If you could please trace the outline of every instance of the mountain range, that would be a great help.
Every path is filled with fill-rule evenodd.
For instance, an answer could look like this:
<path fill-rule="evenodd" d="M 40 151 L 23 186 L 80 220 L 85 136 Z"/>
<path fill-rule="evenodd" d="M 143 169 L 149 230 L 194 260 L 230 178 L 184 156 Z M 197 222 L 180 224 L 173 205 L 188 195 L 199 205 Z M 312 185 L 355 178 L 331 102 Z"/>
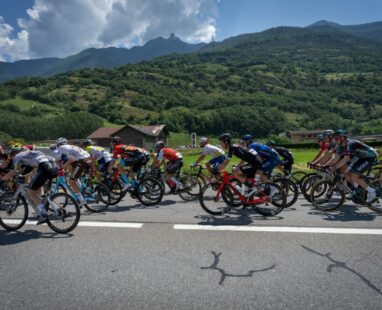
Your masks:
<path fill-rule="evenodd" d="M 208 44 L 194 53 L 165 55 L 148 61 L 111 68 L 83 69 L 45 78 L 39 77 L 21 78 L 0 84 L 0 129 L 16 137 L 26 137 L 30 139 L 45 139 L 57 137 L 57 128 L 61 128 L 55 117 L 72 113 L 82 113 L 79 121 L 67 123 L 74 126 L 72 138 L 86 136 L 88 129 L 82 127 L 82 119 L 96 119 L 117 124 L 166 124 L 171 132 L 194 132 L 205 135 L 216 135 L 228 131 L 236 135 L 251 133 L 258 137 L 264 137 L 291 130 L 331 128 L 345 128 L 354 133 L 368 134 L 382 132 L 382 42 L 371 37 L 365 29 L 375 29 L 376 24 L 350 34 L 327 22 L 321 22 L 307 27 L 277 27 L 259 33 L 245 34 Z M 360 38 L 359 33 L 368 34 Z M 100 122 L 91 121 L 96 126 Z"/>
<path fill-rule="evenodd" d="M 147 61 L 165 55 L 174 54 L 183 54 L 197 51 L 206 45 L 205 43 L 191 44 L 182 41 L 172 33 L 169 38 L 165 39 L 161 37 L 148 41 L 144 46 L 135 46 L 130 49 L 113 47 L 96 49 L 92 48 L 86 49 L 77 54 L 62 59 L 58 58 L 46 58 L 27 60 L 22 60 L 11 63 L 7 62 L 0 62 L 0 81 L 8 80 L 24 76 L 40 76 L 44 77 L 66 72 L 73 71 L 85 68 L 111 68 L 142 61 Z"/>
<path fill-rule="evenodd" d="M 184 54 L 194 52 L 210 46 L 214 46 L 215 43 L 207 44 L 203 43 L 195 44 L 189 44 L 179 39 L 172 33 L 169 38 L 165 39 L 161 37 L 148 41 L 145 45 L 132 47 L 131 49 L 111 47 L 98 49 L 94 48 L 87 49 L 77 54 L 62 59 L 58 58 L 47 58 L 27 60 L 22 60 L 11 63 L 5 62 L 0 62 L 0 81 L 8 80 L 24 76 L 39 76 L 46 77 L 61 73 L 87 68 L 111 68 L 125 65 L 131 63 L 137 63 L 141 61 L 148 61 L 161 56 L 172 54 Z M 382 22 L 377 22 L 358 25 L 354 25 L 346 26 L 323 20 L 306 27 L 308 29 L 312 31 L 323 32 L 334 32 L 352 35 L 361 38 L 382 42 Z M 233 39 L 234 41 L 243 36 L 238 36 Z M 229 39 L 224 42 L 229 42 Z"/>

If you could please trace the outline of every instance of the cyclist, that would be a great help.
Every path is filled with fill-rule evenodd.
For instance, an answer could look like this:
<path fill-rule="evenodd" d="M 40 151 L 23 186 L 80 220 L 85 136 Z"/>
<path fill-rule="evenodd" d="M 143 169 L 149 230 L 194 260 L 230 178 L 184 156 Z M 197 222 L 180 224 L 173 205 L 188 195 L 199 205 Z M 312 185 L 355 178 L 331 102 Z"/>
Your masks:
<path fill-rule="evenodd" d="M 46 221 L 47 216 L 46 211 L 42 203 L 42 199 L 39 193 L 40 190 L 47 180 L 57 177 L 57 166 L 50 159 L 50 158 L 43 153 L 38 151 L 33 151 L 20 147 L 12 147 L 9 151 L 9 155 L 12 160 L 13 168 L 5 176 L 1 177 L 1 180 L 7 180 L 13 177 L 16 173 L 20 173 L 24 176 L 30 175 L 33 171 L 37 170 L 30 182 L 27 190 L 28 194 L 34 205 L 34 208 L 38 216 L 38 220 L 37 224 L 40 224 Z"/>
<path fill-rule="evenodd" d="M 82 144 L 85 150 L 86 151 L 90 154 L 92 162 L 91 164 L 92 168 L 92 171 L 93 175 L 96 175 L 96 171 L 99 171 L 103 173 L 108 171 L 109 167 L 112 162 L 112 155 L 103 148 L 98 146 L 95 146 L 92 140 L 88 139 L 86 139 Z M 102 175 L 97 175 L 97 179 L 99 180 L 101 176 Z"/>
<path fill-rule="evenodd" d="M 230 133 L 224 133 L 218 137 L 222 148 L 228 151 L 227 157 L 223 163 L 219 166 L 219 172 L 223 171 L 230 161 L 234 155 L 240 159 L 240 161 L 236 168 L 233 172 L 233 174 L 241 183 L 246 185 L 249 191 L 250 184 L 247 182 L 247 178 L 255 178 L 256 182 L 262 179 L 266 179 L 263 173 L 262 169 L 263 165 L 262 161 L 260 157 L 254 149 L 248 149 L 243 146 L 235 144 L 232 144 L 232 139 Z"/>
<path fill-rule="evenodd" d="M 376 190 L 368 185 L 362 177 L 362 174 L 370 169 L 376 161 L 378 155 L 375 149 L 357 140 L 349 139 L 346 131 L 341 129 L 335 132 L 334 136 L 339 145 L 337 151 L 341 158 L 330 169 L 331 173 L 341 168 L 345 168 L 345 176 L 347 181 L 355 185 L 357 184 L 368 192 L 367 203 L 373 202 L 376 197 Z"/>
<path fill-rule="evenodd" d="M 319 151 L 311 162 L 308 163 L 308 166 L 314 165 L 316 164 L 323 158 L 327 151 L 329 147 L 329 143 L 326 140 L 326 138 L 324 134 L 319 134 L 317 137 L 317 142 L 320 148 Z"/>
<path fill-rule="evenodd" d="M 268 141 L 266 145 L 270 147 L 276 151 L 283 159 L 280 166 L 278 167 L 282 166 L 285 175 L 290 175 L 291 173 L 294 162 L 293 154 L 286 148 L 276 145 L 275 141 L 271 140 L 269 141 Z"/>
<path fill-rule="evenodd" d="M 270 176 L 274 168 L 281 164 L 281 161 L 279 157 L 277 152 L 270 147 L 269 146 L 257 143 L 253 143 L 253 139 L 251 135 L 247 134 L 241 138 L 241 144 L 248 148 L 248 149 L 253 150 L 258 154 L 261 159 L 263 164 L 262 166 L 262 170 L 265 176 L 264 180 L 269 181 L 268 177 Z"/>
<path fill-rule="evenodd" d="M 219 166 L 223 163 L 226 158 L 225 153 L 221 148 L 214 146 L 208 143 L 208 138 L 204 137 L 203 136 L 200 140 L 200 147 L 204 149 L 203 150 L 199 157 L 197 159 L 191 166 L 195 166 L 199 164 L 207 155 L 211 155 L 213 158 L 209 161 L 206 163 L 206 167 L 211 175 L 217 173 L 218 171 Z"/>
<path fill-rule="evenodd" d="M 84 150 L 77 146 L 73 145 L 69 145 L 67 139 L 63 138 L 59 138 L 56 142 L 58 152 L 58 156 L 63 163 L 62 167 L 67 170 L 70 174 L 69 183 L 71 186 L 79 201 L 80 207 L 86 204 L 85 200 L 83 196 L 80 191 L 81 185 L 79 178 L 81 176 L 85 169 L 90 168 L 91 163 L 90 154 Z"/>
<path fill-rule="evenodd" d="M 158 141 L 155 146 L 155 150 L 157 154 L 153 164 L 152 163 L 152 168 L 154 169 L 158 168 L 167 161 L 167 165 L 165 173 L 166 177 L 166 182 L 170 187 L 171 193 L 175 193 L 180 187 L 182 183 L 175 178 L 174 173 L 183 166 L 183 156 L 177 151 L 173 149 L 165 147 L 165 143 L 162 141 Z"/>
<path fill-rule="evenodd" d="M 122 179 L 125 184 L 121 191 L 125 191 L 135 184 L 135 174 L 150 160 L 150 156 L 148 152 L 143 148 L 139 148 L 133 145 L 128 145 L 122 144 L 121 138 L 116 136 L 112 138 L 113 156 L 112 158 L 113 162 L 109 167 L 110 172 L 114 166 L 116 161 L 119 157 L 121 158 L 120 162 L 118 166 L 119 173 Z M 132 167 L 129 170 L 129 178 L 125 171 L 124 167 Z"/>

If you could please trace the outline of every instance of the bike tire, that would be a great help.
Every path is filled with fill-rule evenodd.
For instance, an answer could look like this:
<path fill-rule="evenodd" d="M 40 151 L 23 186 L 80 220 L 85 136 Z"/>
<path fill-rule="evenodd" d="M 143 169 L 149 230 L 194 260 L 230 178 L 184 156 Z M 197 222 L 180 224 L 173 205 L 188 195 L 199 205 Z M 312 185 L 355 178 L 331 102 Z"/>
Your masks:
<path fill-rule="evenodd" d="M 270 192 L 271 187 L 275 188 L 276 189 L 272 199 L 271 199 L 270 203 L 275 207 L 273 208 L 269 207 L 269 203 L 265 203 L 261 205 L 253 205 L 254 210 L 258 213 L 263 216 L 268 217 L 274 216 L 280 213 L 284 210 L 286 202 L 286 198 L 285 194 L 282 189 L 278 184 L 271 182 L 264 182 L 266 183 L 261 183 L 257 185 L 258 188 L 262 188 L 265 190 L 257 195 L 259 195 L 264 196 L 269 194 L 266 192 Z M 249 198 L 253 200 L 253 196 Z M 263 208 L 262 205 L 266 205 Z"/>
<path fill-rule="evenodd" d="M 50 196 L 51 204 L 47 207 L 48 217 L 46 222 L 49 227 L 54 231 L 61 234 L 65 234 L 70 232 L 77 226 L 80 219 L 80 209 L 75 199 L 69 194 L 59 192 L 61 193 L 56 193 Z M 61 213 L 60 215 L 52 214 L 55 210 L 50 206 L 54 206 L 58 207 Z M 66 202 L 59 202 L 60 198 L 61 199 Z M 63 229 L 59 224 L 65 225 Z M 69 223 L 69 227 L 66 227 L 67 223 Z M 67 220 L 69 219 L 73 220 L 70 222 Z"/>
<path fill-rule="evenodd" d="M 373 180 L 370 184 L 371 187 L 375 188 L 375 189 L 377 192 L 377 197 L 372 202 L 364 204 L 369 208 L 369 209 L 377 213 L 382 213 L 382 179 L 376 179 L 378 180 Z"/>
<path fill-rule="evenodd" d="M 7 192 L 0 196 L 0 225 L 8 231 L 15 231 L 23 227 L 27 220 L 28 216 L 28 205 L 24 197 L 21 196 L 17 197 L 15 206 L 12 207 L 11 204 L 13 200 L 14 192 Z M 14 210 L 11 214 L 9 208 L 14 208 L 20 210 L 21 214 L 17 217 L 21 220 L 19 222 L 15 219 L 10 218 L 6 217 L 11 215 L 16 212 Z M 14 223 L 14 225 L 10 224 Z"/>
<path fill-rule="evenodd" d="M 298 198 L 299 194 L 299 189 L 296 183 L 289 179 L 285 178 L 278 178 L 274 180 L 273 179 L 273 183 L 279 184 L 282 188 L 286 196 L 286 201 L 285 208 L 287 208 L 295 204 Z"/>
<path fill-rule="evenodd" d="M 178 194 L 184 201 L 193 201 L 198 199 L 201 190 L 201 186 L 199 182 L 198 178 L 190 175 L 184 175 L 180 177 L 180 181 L 182 184 Z"/>
<path fill-rule="evenodd" d="M 322 211 L 333 211 L 341 207 L 344 202 L 346 197 L 345 192 L 334 183 L 330 180 L 326 179 L 318 182 L 314 184 L 310 193 L 310 200 L 313 206 L 318 209 Z"/>
<path fill-rule="evenodd" d="M 220 195 L 217 199 L 217 192 L 219 187 L 217 187 L 212 184 L 208 184 L 203 187 L 199 195 L 199 202 L 203 210 L 208 213 L 212 215 L 222 215 L 230 210 L 232 205 L 231 203 L 227 203 L 224 199 L 223 201 L 222 193 Z M 228 199 L 230 191 L 228 187 L 227 195 L 226 199 Z M 226 190 L 223 187 L 222 192 Z M 227 188 L 227 185 L 223 186 Z M 231 198 L 233 199 L 233 195 Z"/>
<path fill-rule="evenodd" d="M 83 189 L 82 194 L 86 202 L 85 208 L 92 212 L 96 213 L 100 213 L 105 211 L 109 207 L 110 203 L 110 192 L 106 185 L 97 182 L 89 183 L 87 187 Z"/>
<path fill-rule="evenodd" d="M 146 206 L 150 206 L 155 205 L 161 202 L 164 194 L 164 189 L 161 183 L 157 180 L 153 178 L 145 178 L 139 182 L 139 185 L 135 191 L 135 195 L 138 200 L 144 205 Z"/>
<path fill-rule="evenodd" d="M 305 179 L 301 186 L 301 191 L 305 199 L 309 202 L 311 202 L 310 193 L 315 183 L 319 182 L 322 178 L 320 175 L 316 174 L 313 174 L 311 175 Z"/>

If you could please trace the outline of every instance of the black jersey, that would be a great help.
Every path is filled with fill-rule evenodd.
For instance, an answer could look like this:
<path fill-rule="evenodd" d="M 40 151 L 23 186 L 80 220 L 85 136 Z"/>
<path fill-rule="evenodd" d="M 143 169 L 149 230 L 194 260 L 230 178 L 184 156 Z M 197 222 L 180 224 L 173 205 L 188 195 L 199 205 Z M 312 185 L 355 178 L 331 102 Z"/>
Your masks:
<path fill-rule="evenodd" d="M 235 144 L 236 145 L 230 145 L 228 152 L 228 156 L 227 156 L 230 160 L 232 157 L 232 155 L 234 155 L 240 159 L 251 164 L 255 164 L 259 162 L 261 163 L 261 160 L 259 156 L 255 150 L 246 148 Z"/>
<path fill-rule="evenodd" d="M 286 148 L 278 146 L 275 146 L 274 148 L 279 155 L 285 159 L 293 159 L 293 154 Z"/>

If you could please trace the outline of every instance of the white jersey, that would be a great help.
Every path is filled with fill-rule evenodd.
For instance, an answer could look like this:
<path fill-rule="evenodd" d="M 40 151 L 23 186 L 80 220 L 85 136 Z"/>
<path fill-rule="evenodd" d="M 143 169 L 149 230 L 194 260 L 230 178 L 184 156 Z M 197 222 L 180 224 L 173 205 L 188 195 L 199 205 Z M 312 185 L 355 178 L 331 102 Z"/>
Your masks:
<path fill-rule="evenodd" d="M 80 160 L 88 159 L 90 158 L 90 154 L 81 148 L 77 146 L 71 145 L 62 145 L 58 147 L 58 153 L 60 158 L 62 158 L 63 154 L 65 157 L 65 154 L 70 161 L 70 159 L 73 160 L 77 161 Z"/>
<path fill-rule="evenodd" d="M 214 157 L 218 157 L 225 154 L 223 150 L 218 147 L 214 146 L 210 144 L 208 144 L 203 147 L 202 155 L 210 155 Z"/>
<path fill-rule="evenodd" d="M 98 161 L 102 159 L 104 159 L 105 163 L 107 163 L 111 161 L 112 159 L 112 155 L 103 148 L 98 146 L 88 146 L 85 150 L 96 160 Z"/>
<path fill-rule="evenodd" d="M 59 153 L 58 149 L 53 150 L 51 151 L 51 155 L 55 160 L 60 161 L 61 159 L 61 155 Z"/>
<path fill-rule="evenodd" d="M 35 168 L 37 168 L 40 164 L 45 162 L 49 162 L 49 160 L 47 156 L 43 153 L 38 151 L 31 151 L 27 151 L 21 152 L 16 155 L 13 160 L 13 164 L 16 170 L 19 165 L 23 164 L 23 165 Z"/>

